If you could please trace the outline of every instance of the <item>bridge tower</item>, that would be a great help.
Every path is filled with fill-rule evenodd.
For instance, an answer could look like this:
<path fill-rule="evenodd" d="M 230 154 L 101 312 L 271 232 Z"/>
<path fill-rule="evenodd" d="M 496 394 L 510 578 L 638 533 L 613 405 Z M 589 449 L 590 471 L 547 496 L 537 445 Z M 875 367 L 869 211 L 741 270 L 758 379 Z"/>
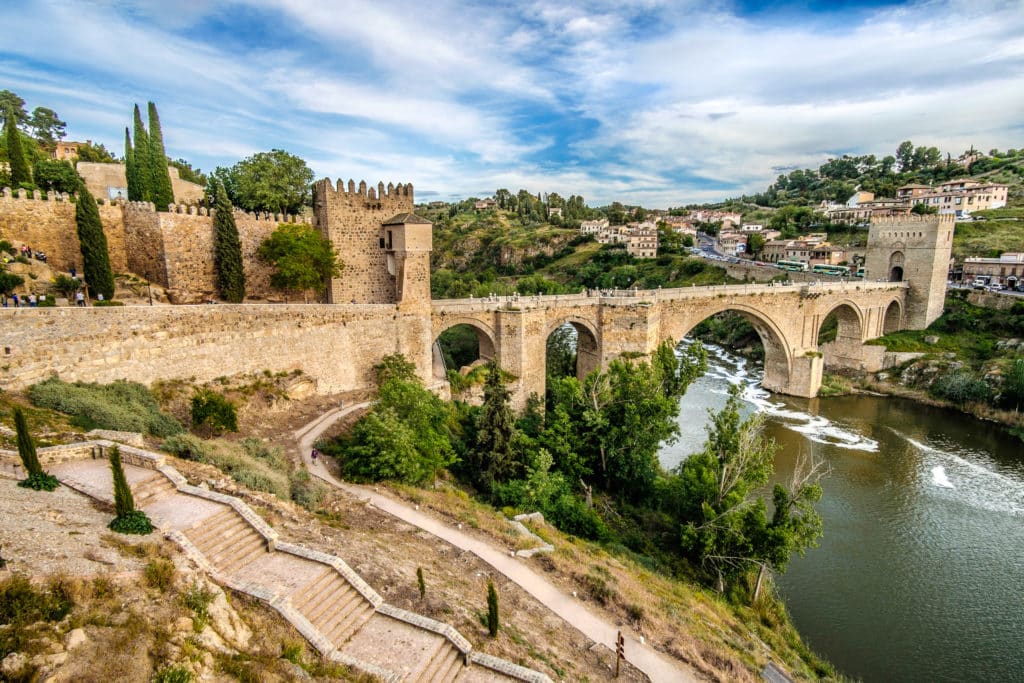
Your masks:
<path fill-rule="evenodd" d="M 314 183 L 314 209 L 319 229 L 334 245 L 344 264 L 342 275 L 331 280 L 328 289 L 328 302 L 333 303 L 417 304 L 430 305 L 429 259 L 432 246 L 432 231 L 430 222 L 414 214 L 414 192 L 411 184 L 385 185 L 381 182 L 375 188 L 349 180 L 346 188 L 340 179 L 335 187 L 329 178 Z"/>
<path fill-rule="evenodd" d="M 865 267 L 865 279 L 872 280 L 905 281 L 909 286 L 901 329 L 923 329 L 940 316 L 943 310 L 955 219 L 953 214 L 914 215 L 873 218 L 869 231 Z"/>

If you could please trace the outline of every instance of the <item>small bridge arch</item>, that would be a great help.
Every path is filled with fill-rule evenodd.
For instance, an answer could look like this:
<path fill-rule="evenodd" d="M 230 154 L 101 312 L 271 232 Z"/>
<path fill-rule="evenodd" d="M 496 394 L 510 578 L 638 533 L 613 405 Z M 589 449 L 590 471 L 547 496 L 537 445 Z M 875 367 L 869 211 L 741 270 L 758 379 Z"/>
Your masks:
<path fill-rule="evenodd" d="M 814 332 L 813 342 L 816 347 L 819 343 L 819 338 L 821 327 L 831 315 L 835 315 L 837 321 L 836 342 L 861 345 L 866 337 L 866 315 L 862 308 L 855 302 L 849 299 L 841 299 L 822 314 L 817 328 Z"/>
<path fill-rule="evenodd" d="M 488 361 L 496 357 L 497 338 L 494 329 L 488 322 L 472 316 L 446 316 L 434 320 L 432 327 L 432 374 L 435 379 L 440 380 L 446 378 L 446 370 L 459 370 L 459 368 L 447 368 L 439 341 L 443 333 L 457 327 L 464 326 L 472 329 L 476 334 L 479 361 Z"/>
<path fill-rule="evenodd" d="M 597 325 L 584 317 L 573 315 L 558 317 L 549 323 L 544 336 L 545 344 L 554 332 L 566 325 L 571 325 L 576 333 L 576 377 L 581 380 L 591 372 L 601 367 L 601 352 L 600 336 Z"/>

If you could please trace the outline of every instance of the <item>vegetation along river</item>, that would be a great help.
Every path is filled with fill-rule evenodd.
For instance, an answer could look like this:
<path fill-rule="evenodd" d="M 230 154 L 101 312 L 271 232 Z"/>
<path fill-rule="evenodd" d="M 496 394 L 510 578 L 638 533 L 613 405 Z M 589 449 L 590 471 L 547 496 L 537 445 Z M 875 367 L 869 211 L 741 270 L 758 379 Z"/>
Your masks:
<path fill-rule="evenodd" d="M 847 675 L 867 681 L 1024 681 L 1024 445 L 998 428 L 962 414 L 898 399 L 860 395 L 806 400 L 769 394 L 759 387 L 760 368 L 709 344 L 709 370 L 682 399 L 680 440 L 659 453 L 663 466 L 672 467 L 703 444 L 707 410 L 723 407 L 729 382 L 743 384 L 747 408 L 768 413 L 766 431 L 780 446 L 776 461 L 776 479 L 787 480 L 801 452 L 826 460 L 831 469 L 818 507 L 824 521 L 824 538 L 802 558 L 795 556 L 778 583 L 788 608 L 806 641 Z"/>

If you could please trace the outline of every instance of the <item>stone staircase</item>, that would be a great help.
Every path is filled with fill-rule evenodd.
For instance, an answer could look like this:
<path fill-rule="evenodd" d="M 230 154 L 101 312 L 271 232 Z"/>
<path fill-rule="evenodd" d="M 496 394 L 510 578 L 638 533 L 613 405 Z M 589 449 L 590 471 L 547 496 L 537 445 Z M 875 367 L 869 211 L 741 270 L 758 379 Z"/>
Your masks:
<path fill-rule="evenodd" d="M 340 558 L 279 540 L 276 532 L 239 499 L 193 486 L 159 454 L 121 444 L 125 475 L 138 507 L 149 515 L 156 526 L 217 582 L 266 602 L 294 625 L 309 642 L 327 658 L 371 674 L 388 683 L 458 682 L 462 683 L 551 682 L 546 675 L 479 652 L 450 625 L 389 605 Z M 101 454 L 114 443 L 97 441 L 78 445 L 72 458 L 65 449 L 61 461 L 39 448 L 41 461 L 61 482 L 99 500 L 114 502 L 108 461 Z M 0 451 L 0 466 L 14 455 Z"/>
<path fill-rule="evenodd" d="M 329 568 L 312 583 L 304 587 L 302 595 L 292 601 L 292 606 L 314 625 L 335 647 L 341 648 L 362 625 L 371 618 L 375 611 L 374 605 L 358 592 L 341 576 L 333 568 Z"/>

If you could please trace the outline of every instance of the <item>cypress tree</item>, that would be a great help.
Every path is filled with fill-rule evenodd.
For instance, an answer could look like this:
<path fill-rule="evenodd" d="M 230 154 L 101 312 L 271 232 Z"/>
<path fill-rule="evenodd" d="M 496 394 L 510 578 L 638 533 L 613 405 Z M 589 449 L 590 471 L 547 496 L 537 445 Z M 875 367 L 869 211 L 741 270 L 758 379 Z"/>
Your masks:
<path fill-rule="evenodd" d="M 216 184 L 215 213 L 214 217 L 215 243 L 214 263 L 218 291 L 223 298 L 231 303 L 241 303 L 245 295 L 245 278 L 242 259 L 240 240 L 233 213 L 233 209 L 223 184 L 218 180 Z"/>
<path fill-rule="evenodd" d="M 24 468 L 28 474 L 28 478 L 20 482 L 18 486 L 40 490 L 53 491 L 58 485 L 56 478 L 44 472 L 36 452 L 35 446 L 30 436 L 26 419 L 20 407 L 15 407 L 13 411 L 15 424 L 18 452 Z"/>
<path fill-rule="evenodd" d="M 120 456 L 119 448 L 115 446 L 110 449 L 109 458 L 113 479 L 115 506 L 115 519 L 110 522 L 109 528 L 120 533 L 144 535 L 153 532 L 153 526 L 147 515 L 142 510 L 136 510 L 132 492 L 127 482 Z"/>
<path fill-rule="evenodd" d="M 492 581 L 488 580 L 488 587 L 487 601 L 488 607 L 487 624 L 489 633 L 491 637 L 495 637 L 499 631 L 498 596 Z"/>
<path fill-rule="evenodd" d="M 158 209 L 163 211 L 167 210 L 168 205 L 174 202 L 173 190 L 162 135 L 162 131 L 156 107 L 153 102 L 148 102 L 150 154 L 149 158 L 151 183 L 150 188 L 152 199 Z"/>
<path fill-rule="evenodd" d="M 138 169 L 135 160 L 134 151 L 129 129 L 126 125 L 125 132 L 125 157 L 127 192 L 127 198 L 131 201 L 139 201 L 141 197 L 139 182 Z"/>
<path fill-rule="evenodd" d="M 20 133 L 17 126 L 17 120 L 13 110 L 8 109 L 6 113 L 5 126 L 6 144 L 10 168 L 11 186 L 16 188 L 23 184 L 30 184 L 32 180 L 31 169 L 25 156 Z"/>
<path fill-rule="evenodd" d="M 510 478 L 514 467 L 512 447 L 512 439 L 515 427 L 513 414 L 510 405 L 510 393 L 504 385 L 500 369 L 494 359 L 487 364 L 487 376 L 485 381 L 483 402 L 477 423 L 477 442 L 471 456 L 474 460 L 476 483 L 489 493 L 495 483 L 504 481 Z"/>
<path fill-rule="evenodd" d="M 76 220 L 78 236 L 84 263 L 83 273 L 86 281 L 93 294 L 102 293 L 107 300 L 112 299 L 114 294 L 114 279 L 110 264 L 107 241 L 102 226 L 96 202 L 90 192 L 83 184 L 79 191 L 78 201 L 76 205 Z"/>
<path fill-rule="evenodd" d="M 142 201 L 153 201 L 152 182 L 151 178 L 150 149 L 149 137 L 142 122 L 141 115 L 138 105 L 134 107 L 134 140 L 133 159 L 138 193 L 137 200 Z"/>

